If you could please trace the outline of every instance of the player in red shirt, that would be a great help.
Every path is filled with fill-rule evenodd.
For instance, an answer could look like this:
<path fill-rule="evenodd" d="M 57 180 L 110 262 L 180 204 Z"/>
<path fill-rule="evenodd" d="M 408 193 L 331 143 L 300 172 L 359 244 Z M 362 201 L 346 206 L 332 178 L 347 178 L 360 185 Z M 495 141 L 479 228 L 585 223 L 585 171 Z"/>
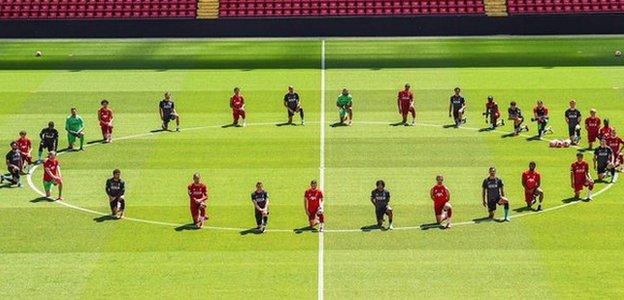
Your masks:
<path fill-rule="evenodd" d="M 193 176 L 193 182 L 189 184 L 187 188 L 190 199 L 190 210 L 193 221 L 196 227 L 200 230 L 204 225 L 204 223 L 207 218 L 206 213 L 206 202 L 208 198 L 207 188 L 206 185 L 201 182 L 201 177 L 199 173 L 195 173 Z"/>
<path fill-rule="evenodd" d="M 44 171 L 43 177 L 43 181 L 45 192 L 46 197 L 50 199 L 51 193 L 51 189 L 52 185 L 58 185 L 58 196 L 55 200 L 63 200 L 62 193 L 63 184 L 62 181 L 62 177 L 59 163 L 56 156 L 56 152 L 52 151 L 48 153 L 48 157 L 43 165 Z"/>
<path fill-rule="evenodd" d="M 624 162 L 624 155 L 622 152 L 622 145 L 624 145 L 624 140 L 619 137 L 615 129 L 612 129 L 610 134 L 605 140 L 607 144 L 611 149 L 613 153 L 614 156 L 615 166 L 616 169 L 621 169 L 621 167 Z"/>
<path fill-rule="evenodd" d="M 112 110 L 108 107 L 109 101 L 105 99 L 101 101 L 101 107 L 98 111 L 98 120 L 99 120 L 104 143 L 110 143 L 112 138 L 112 133 L 113 127 L 112 125 L 113 117 L 114 119 Z"/>
<path fill-rule="evenodd" d="M 598 135 L 598 139 L 601 140 L 606 138 L 610 136 L 612 131 L 614 128 L 610 126 L 610 122 L 609 119 L 604 119 L 604 125 L 599 131 Z"/>
<path fill-rule="evenodd" d="M 490 123 L 490 129 L 494 129 L 498 126 L 504 126 L 504 120 L 500 118 L 500 112 L 499 107 L 496 101 L 495 102 L 493 96 L 489 96 L 488 95 L 487 100 L 485 107 L 485 112 L 482 114 L 484 115 L 486 119 L 486 123 Z M 499 118 L 501 122 L 499 125 Z"/>
<path fill-rule="evenodd" d="M 583 153 L 579 152 L 577 155 L 577 160 L 571 166 L 571 172 L 570 176 L 571 180 L 571 185 L 574 190 L 575 197 L 577 200 L 580 196 L 580 192 L 586 187 L 589 189 L 588 193 L 587 200 L 592 200 L 592 192 L 594 185 L 594 183 L 589 172 L 589 165 L 583 158 Z"/>
<path fill-rule="evenodd" d="M 407 118 L 409 112 L 412 116 L 412 122 L 408 125 L 414 126 L 415 122 L 415 113 L 413 93 L 411 92 L 409 83 L 406 83 L 404 89 L 398 92 L 397 101 L 399 112 L 402 116 L 402 124 L 408 127 Z"/>
<path fill-rule="evenodd" d="M 588 149 L 591 150 L 593 149 L 593 144 L 596 140 L 598 137 L 600 129 L 601 122 L 600 118 L 596 116 L 596 110 L 592 108 L 590 111 L 590 115 L 589 117 L 585 119 L 585 129 L 587 130 L 588 136 Z"/>
<path fill-rule="evenodd" d="M 246 125 L 246 121 L 245 102 L 244 98 L 240 93 L 240 88 L 235 86 L 234 91 L 234 95 L 230 99 L 230 107 L 232 108 L 233 120 L 232 126 L 239 126 L 238 124 L 239 118 L 242 118 L 242 126 L 245 127 Z"/>
<path fill-rule="evenodd" d="M 430 192 L 430 196 L 434 203 L 434 210 L 436 218 L 436 222 L 441 225 L 443 221 L 447 221 L 445 228 L 451 228 L 452 207 L 450 203 L 450 192 L 443 182 L 444 179 L 442 175 L 436 175 L 436 184 L 431 188 Z"/>
<path fill-rule="evenodd" d="M 32 148 L 32 144 L 31 140 L 27 137 L 27 135 L 26 131 L 20 131 L 19 136 L 20 134 L 20 138 L 16 140 L 17 145 L 22 159 L 23 164 L 22 165 L 22 169 L 32 164 L 32 158 L 31 154 Z"/>
<path fill-rule="evenodd" d="M 522 184 L 524 188 L 525 200 L 527 204 L 527 208 L 531 210 L 532 204 L 533 206 L 539 197 L 539 203 L 536 211 L 541 211 L 544 197 L 543 189 L 542 191 L 541 186 L 541 177 L 540 173 L 536 169 L 536 164 L 533 160 L 529 164 L 529 169 L 522 173 Z"/>
<path fill-rule="evenodd" d="M 313 228 L 319 223 L 319 232 L 322 232 L 324 229 L 324 215 L 323 208 L 324 196 L 323 192 L 319 189 L 317 187 L 318 184 L 316 180 L 312 180 L 310 184 L 310 188 L 305 191 L 304 198 L 304 206 L 309 222 L 309 227 Z"/>

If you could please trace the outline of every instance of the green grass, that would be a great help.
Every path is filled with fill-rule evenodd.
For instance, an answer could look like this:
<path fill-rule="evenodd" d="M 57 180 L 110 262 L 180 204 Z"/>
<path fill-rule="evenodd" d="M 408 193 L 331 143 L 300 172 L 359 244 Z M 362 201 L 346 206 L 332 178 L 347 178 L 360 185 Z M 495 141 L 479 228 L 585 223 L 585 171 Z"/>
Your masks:
<path fill-rule="evenodd" d="M 427 194 L 436 174 L 443 173 L 453 194 L 454 221 L 469 221 L 487 214 L 480 204 L 480 184 L 491 164 L 497 166 L 515 210 L 523 207 L 520 174 L 533 159 L 543 175 L 547 208 L 561 205 L 571 196 L 568 168 L 574 157 L 574 149 L 549 149 L 546 142 L 527 141 L 525 137 L 503 138 L 504 132 L 446 129 L 440 126 L 390 127 L 397 120 L 395 92 L 407 81 L 414 89 L 419 123 L 442 125 L 449 123 L 446 112 L 452 87 L 461 86 L 468 101 L 468 127 L 477 129 L 485 126 L 481 113 L 487 95 L 494 95 L 504 109 L 512 98 L 528 113 L 536 99 L 543 99 L 551 109 L 554 137 L 563 137 L 565 129 L 562 113 L 569 98 L 576 98 L 584 115 L 594 106 L 602 117 L 610 117 L 617 129 L 622 127 L 624 67 L 612 54 L 624 41 L 621 37 L 596 38 L 367 40 L 329 40 L 326 44 L 326 120 L 320 125 L 321 73 L 321 44 L 316 40 L 260 41 L 215 40 L 211 41 L 29 41 L 0 43 L 0 145 L 7 145 L 22 128 L 33 137 L 50 119 L 61 125 L 71 106 L 76 106 L 87 123 L 87 140 L 100 139 L 95 113 L 102 98 L 109 99 L 116 114 L 114 137 L 140 136 L 60 156 L 66 187 L 66 203 L 102 212 L 109 210 L 102 186 L 113 168 L 121 168 L 128 187 L 127 217 L 177 224 L 190 223 L 185 189 L 193 172 L 200 171 L 210 189 L 209 226 L 246 229 L 255 225 L 249 195 L 258 179 L 263 181 L 272 198 L 269 229 L 281 229 L 261 235 L 242 234 L 237 230 L 177 230 L 172 226 L 129 221 L 97 221 L 98 216 L 44 201 L 30 202 L 40 196 L 29 188 L 0 188 L 0 298 L 218 298 L 317 298 L 318 234 L 291 232 L 307 223 L 302 206 L 302 194 L 310 180 L 319 177 L 321 125 L 325 127 L 325 184 L 328 233 L 324 233 L 324 296 L 329 299 L 360 298 L 482 298 L 490 296 L 509 298 L 623 298 L 624 246 L 618 217 L 624 213 L 619 196 L 624 190 L 619 183 L 590 202 L 513 220 L 507 224 L 491 222 L 446 229 L 359 232 L 359 228 L 375 222 L 368 196 L 376 180 L 383 177 L 392 193 L 397 227 L 415 227 L 435 220 Z M 179 133 L 148 133 L 158 127 L 157 104 L 164 90 L 172 91 L 185 130 Z M 286 117 L 280 98 L 291 83 L 303 97 L 307 126 L 274 126 Z M 220 128 L 232 118 L 226 103 L 234 86 L 241 86 L 248 103 L 248 128 Z M 337 117 L 333 104 L 341 88 L 347 86 L 355 98 L 355 126 L 330 128 Z M 39 190 L 42 173 L 39 167 L 32 177 Z M 43 50 L 43 58 L 34 58 L 34 50 Z"/>

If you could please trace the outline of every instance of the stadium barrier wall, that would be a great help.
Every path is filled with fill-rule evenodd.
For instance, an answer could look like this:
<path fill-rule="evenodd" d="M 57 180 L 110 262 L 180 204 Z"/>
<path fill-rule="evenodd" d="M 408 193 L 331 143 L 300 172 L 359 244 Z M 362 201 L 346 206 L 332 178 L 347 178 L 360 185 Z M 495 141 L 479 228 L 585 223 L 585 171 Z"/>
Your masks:
<path fill-rule="evenodd" d="M 392 17 L 298 18 L 227 19 L 153 20 L 10 20 L 0 21 L 0 38 L 160 38 L 239 37 L 322 37 L 411 36 L 459 36 L 482 35 L 545 35 L 568 34 L 624 34 L 624 14 L 594 14 L 592 15 L 535 15 L 500 17 L 474 16 Z"/>

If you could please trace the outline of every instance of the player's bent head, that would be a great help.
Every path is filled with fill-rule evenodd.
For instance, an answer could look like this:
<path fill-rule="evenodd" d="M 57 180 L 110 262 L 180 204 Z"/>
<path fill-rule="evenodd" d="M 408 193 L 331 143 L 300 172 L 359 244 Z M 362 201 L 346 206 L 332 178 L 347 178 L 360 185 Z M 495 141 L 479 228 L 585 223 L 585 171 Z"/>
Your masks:
<path fill-rule="evenodd" d="M 263 183 L 260 181 L 259 180 L 256 184 L 256 188 L 260 189 L 261 188 L 263 187 Z"/>
<path fill-rule="evenodd" d="M 48 154 L 48 158 L 55 158 L 56 156 L 56 152 L 54 151 L 50 151 Z"/>
<path fill-rule="evenodd" d="M 576 101 L 575 99 L 571 99 L 569 102 L 570 107 L 575 107 L 576 105 Z"/>
<path fill-rule="evenodd" d="M 343 88 L 342 90 L 342 94 L 344 95 L 348 95 L 349 94 L 349 90 L 347 88 Z"/>
<path fill-rule="evenodd" d="M 379 188 L 385 188 L 385 184 L 384 180 L 380 180 L 382 179 L 376 181 L 376 187 Z"/>
<path fill-rule="evenodd" d="M 199 181 L 197 180 L 201 179 L 201 176 L 199 172 L 197 172 L 193 174 L 193 180 Z"/>
<path fill-rule="evenodd" d="M 104 98 L 101 102 L 101 105 L 105 106 L 103 105 L 108 105 L 109 103 L 109 101 L 105 99 Z"/>
<path fill-rule="evenodd" d="M 168 91 L 167 90 L 164 94 L 165 99 L 169 99 L 171 96 L 171 92 Z"/>
<path fill-rule="evenodd" d="M 54 128 L 55 127 L 55 123 L 52 121 L 51 120 L 48 124 L 49 129 L 50 128 Z"/>
<path fill-rule="evenodd" d="M 411 87 L 409 83 L 406 83 L 404 87 L 407 89 L 409 89 Z"/>
<path fill-rule="evenodd" d="M 515 107 L 517 105 L 516 101 L 511 101 L 510 104 L 510 106 Z"/>
<path fill-rule="evenodd" d="M 235 87 L 233 91 L 235 92 L 233 93 L 237 93 L 240 92 L 240 88 L 239 87 Z"/>
<path fill-rule="evenodd" d="M 491 102 L 494 100 L 494 97 L 490 95 L 490 96 L 487 97 L 487 99 L 490 103 Z"/>
<path fill-rule="evenodd" d="M 492 167 L 489 167 L 488 171 L 491 175 L 496 173 L 496 168 L 494 166 L 490 166 Z"/>
<path fill-rule="evenodd" d="M 536 166 L 536 162 L 535 161 L 531 161 L 529 164 L 529 168 L 532 170 L 534 170 Z"/>
<path fill-rule="evenodd" d="M 595 108 L 591 108 L 590 111 L 590 115 L 594 116 L 596 113 L 597 112 Z"/>
<path fill-rule="evenodd" d="M 10 144 L 10 147 L 13 149 L 17 148 L 17 143 L 14 141 L 13 140 Z"/>
<path fill-rule="evenodd" d="M 458 93 L 462 90 L 458 87 L 456 87 L 455 89 L 454 87 L 454 92 L 457 93 Z"/>
<path fill-rule="evenodd" d="M 73 107 L 70 109 L 71 114 L 74 115 L 77 113 L 77 108 Z"/>
<path fill-rule="evenodd" d="M 114 175 L 112 176 L 118 175 L 122 174 L 121 173 L 120 169 L 114 169 L 112 173 Z"/>
<path fill-rule="evenodd" d="M 291 85 L 289 86 L 288 87 L 288 91 L 290 92 L 294 91 L 294 87 Z"/>
<path fill-rule="evenodd" d="M 23 130 L 19 132 L 19 135 L 23 137 L 27 135 L 27 132 Z"/>
<path fill-rule="evenodd" d="M 576 156 L 578 159 L 582 159 L 584 155 L 583 154 L 582 152 L 577 152 Z"/>
<path fill-rule="evenodd" d="M 316 188 L 318 183 L 317 180 L 311 180 L 310 185 L 311 187 Z"/>
<path fill-rule="evenodd" d="M 444 179 L 445 178 L 441 175 L 437 175 L 436 177 L 436 181 L 439 183 L 442 183 Z"/>
<path fill-rule="evenodd" d="M 604 121 L 604 125 L 606 126 L 610 124 L 610 120 L 607 118 L 605 118 Z"/>

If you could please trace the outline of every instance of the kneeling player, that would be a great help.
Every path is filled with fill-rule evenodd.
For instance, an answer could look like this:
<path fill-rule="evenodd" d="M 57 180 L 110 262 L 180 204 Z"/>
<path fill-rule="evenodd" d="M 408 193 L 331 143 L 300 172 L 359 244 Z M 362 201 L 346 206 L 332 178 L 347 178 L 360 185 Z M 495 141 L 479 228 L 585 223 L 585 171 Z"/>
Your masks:
<path fill-rule="evenodd" d="M 533 116 L 532 121 L 537 122 L 538 137 L 542 137 L 546 132 L 552 133 L 552 130 L 550 126 L 548 126 L 549 116 L 549 110 L 544 104 L 542 100 L 538 100 L 536 105 L 533 110 L 534 115 Z"/>
<path fill-rule="evenodd" d="M 577 160 L 571 165 L 571 173 L 570 177 L 571 181 L 571 186 L 574 190 L 574 198 L 579 199 L 581 191 L 586 187 L 588 188 L 588 194 L 586 199 L 591 201 L 592 197 L 592 192 L 594 185 L 594 183 L 589 172 L 589 166 L 587 162 L 583 159 L 583 153 L 579 152 L 576 156 L 577 156 Z"/>
<path fill-rule="evenodd" d="M 121 172 L 118 168 L 113 171 L 113 177 L 108 179 L 106 182 L 105 190 L 109 199 L 109 203 L 111 210 L 111 216 L 119 219 L 123 218 L 125 209 L 125 182 L 121 178 Z"/>
<path fill-rule="evenodd" d="M 504 205 L 504 216 L 503 221 L 510 222 L 509 213 L 509 201 L 505 196 L 504 189 L 504 185 L 502 180 L 496 176 L 496 169 L 493 167 L 489 167 L 489 176 L 485 179 L 482 184 L 482 202 L 483 206 L 488 208 L 488 219 L 494 219 L 494 214 L 497 208 L 497 205 Z"/>
<path fill-rule="evenodd" d="M 601 123 L 601 119 L 596 115 L 596 109 L 592 108 L 590 111 L 590 115 L 589 117 L 585 119 L 585 129 L 587 130 L 588 142 L 588 149 L 591 150 L 593 149 L 593 143 L 595 142 L 599 135 Z"/>
<path fill-rule="evenodd" d="M 397 101 L 399 112 L 402 117 L 402 124 L 406 126 L 408 125 L 407 121 L 408 113 L 411 113 L 412 121 L 409 125 L 414 126 L 415 124 L 415 113 L 413 93 L 410 90 L 410 83 L 405 83 L 404 90 L 398 91 Z"/>
<path fill-rule="evenodd" d="M 159 109 L 160 117 L 162 121 L 162 130 L 168 130 L 169 122 L 175 119 L 176 123 L 176 131 L 180 131 L 180 119 L 179 115 L 176 110 L 174 102 L 171 98 L 171 92 L 165 92 L 164 99 L 160 101 L 159 105 Z"/>
<path fill-rule="evenodd" d="M 240 93 L 240 88 L 235 86 L 234 91 L 234 95 L 230 99 L 230 106 L 232 110 L 233 121 L 232 126 L 238 126 L 239 118 L 242 118 L 242 126 L 245 127 L 246 125 L 246 120 L 245 101 L 244 97 Z"/>
<path fill-rule="evenodd" d="M 48 153 L 53 151 L 57 152 L 58 140 L 58 135 L 59 137 L 58 131 L 54 128 L 55 126 L 54 122 L 50 121 L 48 124 L 48 127 L 42 129 L 39 135 L 41 140 L 38 151 L 38 159 L 37 163 L 41 163 L 42 161 L 43 150 L 47 150 Z"/>
<path fill-rule="evenodd" d="M 199 173 L 195 173 L 193 176 L 193 182 L 189 184 L 187 188 L 190 199 L 190 210 L 192 218 L 196 228 L 201 229 L 204 225 L 206 218 L 207 220 L 206 211 L 206 202 L 208 198 L 207 188 L 206 185 L 201 182 L 201 177 Z"/>
<path fill-rule="evenodd" d="M 304 206 L 308 219 L 310 228 L 314 228 L 319 223 L 319 230 L 321 233 L 324 229 L 324 216 L 323 207 L 324 197 L 323 192 L 316 186 L 318 185 L 316 180 L 312 180 L 310 184 L 310 188 L 305 191 L 304 198 Z"/>
<path fill-rule="evenodd" d="M 293 86 L 288 86 L 288 93 L 286 93 L 283 100 L 284 105 L 287 109 L 288 113 L 288 120 L 287 124 L 292 124 L 294 114 L 298 112 L 300 116 L 301 120 L 301 125 L 305 125 L 304 117 L 304 113 L 298 93 L 295 92 Z"/>
<path fill-rule="evenodd" d="M 533 160 L 529 164 L 529 169 L 522 173 L 522 184 L 524 188 L 525 200 L 529 210 L 536 202 L 539 197 L 539 201 L 537 211 L 541 211 L 544 197 L 543 189 L 542 191 L 541 186 L 541 177 L 540 173 L 536 169 L 536 164 Z"/>
<path fill-rule="evenodd" d="M 580 125 L 581 119 L 581 113 L 576 107 L 576 101 L 572 99 L 569 103 L 569 107 L 564 114 L 566 123 L 568 124 L 568 131 L 570 140 L 572 145 L 578 145 L 581 137 L 581 129 Z"/>
<path fill-rule="evenodd" d="M 389 191 L 385 187 L 385 182 L 382 180 L 378 180 L 376 183 L 376 189 L 372 190 L 371 195 L 371 201 L 375 208 L 376 219 L 377 221 L 377 227 L 382 228 L 384 220 L 384 215 L 388 215 L 389 224 L 387 229 L 391 230 L 393 227 L 392 223 L 393 221 L 393 211 L 389 204 L 390 199 L 390 195 Z"/>
<path fill-rule="evenodd" d="M 444 179 L 442 175 L 436 175 L 436 183 L 430 191 L 430 196 L 434 203 L 434 210 L 436 218 L 436 222 L 441 225 L 444 221 L 448 221 L 444 228 L 451 228 L 452 207 L 449 201 L 451 196 L 450 192 L 443 182 Z"/>
<path fill-rule="evenodd" d="M 466 123 L 466 119 L 464 116 L 466 105 L 465 99 L 460 94 L 461 89 L 457 86 L 454 90 L 454 95 L 450 96 L 449 113 L 449 117 L 452 117 L 454 119 L 455 127 L 458 128 L 461 124 Z"/>
<path fill-rule="evenodd" d="M 112 139 L 112 133 L 113 127 L 112 123 L 114 119 L 112 109 L 108 108 L 109 102 L 108 100 L 101 100 L 101 107 L 98 111 L 98 118 L 100 125 L 104 143 L 110 143 Z"/>
<path fill-rule="evenodd" d="M 254 205 L 256 225 L 258 226 L 255 228 L 261 232 L 264 232 L 268 223 L 269 207 L 269 198 L 268 193 L 264 190 L 262 182 L 257 182 L 255 191 L 251 193 L 251 199 Z"/>
<path fill-rule="evenodd" d="M 43 165 L 44 171 L 43 178 L 43 182 L 46 198 L 51 198 L 51 189 L 53 185 L 58 185 L 58 197 L 55 199 L 58 201 L 63 200 L 62 194 L 63 184 L 62 180 L 61 169 L 57 157 L 56 152 L 52 151 L 48 153 L 48 157 Z"/>
<path fill-rule="evenodd" d="M 336 105 L 339 111 L 340 124 L 344 124 L 348 116 L 348 121 L 347 125 L 351 126 L 353 121 L 353 101 L 348 89 L 344 88 L 343 89 L 341 95 L 337 99 Z"/>
<path fill-rule="evenodd" d="M 613 182 L 615 177 L 615 156 L 611 148 L 607 144 L 603 138 L 599 147 L 594 150 L 593 166 L 597 173 L 598 180 L 603 181 L 608 176 L 607 172 L 609 172 L 611 177 L 611 182 Z"/>
<path fill-rule="evenodd" d="M 616 130 L 612 128 L 610 136 L 606 138 L 606 142 L 608 147 L 610 147 L 613 153 L 615 169 L 622 169 L 622 164 L 624 164 L 624 156 L 622 152 L 622 146 L 624 145 L 624 141 L 618 136 Z"/>
<path fill-rule="evenodd" d="M 19 133 L 20 137 L 16 142 L 18 146 L 18 149 L 20 152 L 22 160 L 22 170 L 26 169 L 29 169 L 27 167 L 33 163 L 31 154 L 32 148 L 32 144 L 31 140 L 27 137 L 27 135 L 26 131 L 22 131 Z M 28 174 L 28 170 L 24 171 Z"/>
<path fill-rule="evenodd" d="M 66 120 L 66 124 L 65 128 L 68 134 L 68 150 L 73 151 L 76 138 L 78 138 L 80 142 L 80 151 L 84 150 L 84 143 L 85 127 L 83 118 L 77 114 L 77 108 L 71 108 L 70 112 L 70 116 L 68 116 Z"/>
<path fill-rule="evenodd" d="M 22 167 L 22 160 L 21 155 L 16 142 L 10 142 L 11 149 L 5 156 L 8 174 L 0 176 L 0 183 L 6 180 L 10 182 L 11 185 L 16 185 L 21 188 L 20 178 L 20 174 Z"/>
<path fill-rule="evenodd" d="M 513 121 L 514 123 L 514 130 L 513 134 L 517 136 L 518 135 L 519 135 L 522 130 L 524 130 L 528 131 L 529 129 L 527 125 L 522 125 L 524 121 L 524 117 L 521 110 L 517 105 L 516 101 L 511 101 L 510 106 L 508 109 L 508 119 Z"/>
<path fill-rule="evenodd" d="M 494 129 L 498 126 L 504 126 L 504 120 L 500 118 L 500 111 L 497 102 L 495 101 L 494 100 L 493 96 L 488 96 L 487 101 L 485 107 L 485 112 L 482 114 L 484 115 L 486 119 L 486 124 L 488 121 L 490 125 L 490 129 Z M 501 122 L 500 123 L 499 125 L 499 118 Z"/>

